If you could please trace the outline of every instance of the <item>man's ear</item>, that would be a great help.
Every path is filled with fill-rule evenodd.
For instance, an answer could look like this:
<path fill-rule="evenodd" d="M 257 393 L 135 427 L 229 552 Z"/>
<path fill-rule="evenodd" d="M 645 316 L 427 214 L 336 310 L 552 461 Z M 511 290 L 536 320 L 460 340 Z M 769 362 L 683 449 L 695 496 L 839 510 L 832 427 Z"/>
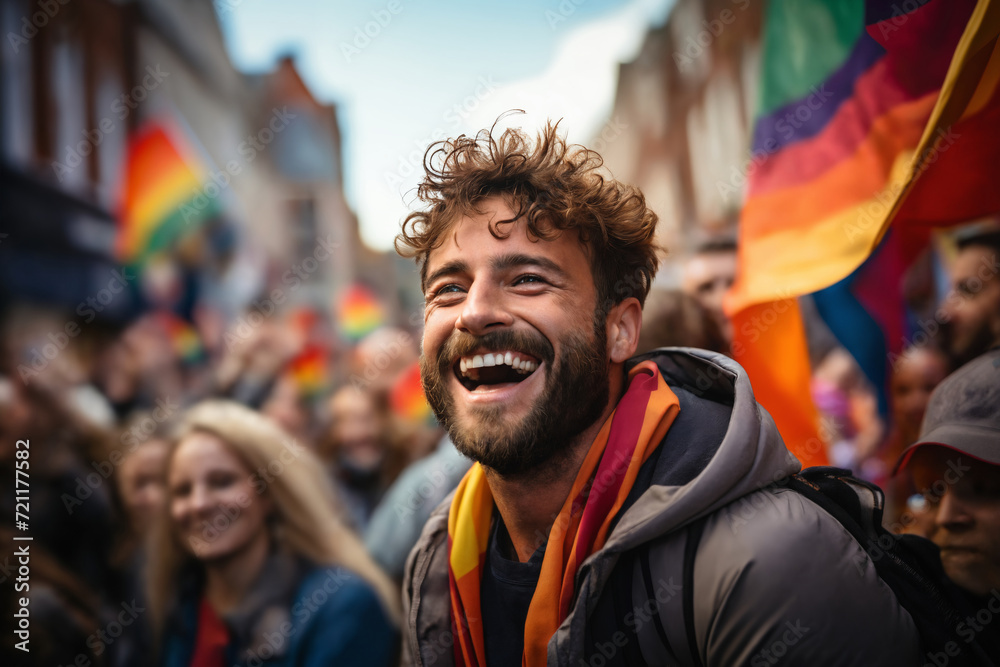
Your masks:
<path fill-rule="evenodd" d="M 608 346 L 610 360 L 615 363 L 622 363 L 634 355 L 637 347 L 642 321 L 642 308 L 638 300 L 634 297 L 629 297 L 610 309 L 607 320 Z"/>

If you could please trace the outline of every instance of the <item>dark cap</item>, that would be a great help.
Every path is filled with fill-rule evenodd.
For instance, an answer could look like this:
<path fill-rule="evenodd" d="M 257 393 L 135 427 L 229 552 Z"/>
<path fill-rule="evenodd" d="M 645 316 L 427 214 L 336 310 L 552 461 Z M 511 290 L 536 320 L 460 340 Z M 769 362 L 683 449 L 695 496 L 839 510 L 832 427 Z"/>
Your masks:
<path fill-rule="evenodd" d="M 896 471 L 906 466 L 917 448 L 931 445 L 944 446 L 990 464 L 1000 465 L 1000 348 L 996 348 L 969 362 L 947 377 L 934 391 L 929 401 L 918 440 L 904 451 L 896 465 Z"/>

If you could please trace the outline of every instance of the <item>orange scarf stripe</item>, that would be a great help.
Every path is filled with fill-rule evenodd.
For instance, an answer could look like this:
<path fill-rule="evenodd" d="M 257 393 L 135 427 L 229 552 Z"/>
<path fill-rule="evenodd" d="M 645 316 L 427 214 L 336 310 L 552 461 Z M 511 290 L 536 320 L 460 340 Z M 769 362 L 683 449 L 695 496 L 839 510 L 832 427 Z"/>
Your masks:
<path fill-rule="evenodd" d="M 485 655 L 480 608 L 480 579 L 489 537 L 489 531 L 492 519 L 493 499 L 482 468 L 475 464 L 463 478 L 456 490 L 449 514 L 448 526 L 449 536 L 449 574 L 452 608 L 461 612 L 453 615 L 453 631 L 458 640 L 455 644 L 456 658 L 468 665 L 485 665 Z M 465 530 L 457 530 L 460 525 L 470 528 Z M 463 619 L 461 623 L 455 623 L 455 619 Z"/>
<path fill-rule="evenodd" d="M 611 416 L 606 420 L 590 448 L 565 502 L 550 531 L 538 583 L 530 604 L 525 627 L 523 666 L 538 667 L 546 663 L 548 641 L 568 614 L 573 600 L 575 576 L 580 564 L 604 545 L 613 520 L 624 504 L 641 467 L 662 440 L 679 411 L 679 402 L 662 377 L 654 362 L 645 361 L 630 370 L 628 389 Z M 480 587 L 493 511 L 493 498 L 481 466 L 475 464 L 460 483 L 449 511 L 448 530 L 452 624 L 456 634 L 455 657 L 459 664 L 480 667 L 486 664 L 481 611 Z"/>

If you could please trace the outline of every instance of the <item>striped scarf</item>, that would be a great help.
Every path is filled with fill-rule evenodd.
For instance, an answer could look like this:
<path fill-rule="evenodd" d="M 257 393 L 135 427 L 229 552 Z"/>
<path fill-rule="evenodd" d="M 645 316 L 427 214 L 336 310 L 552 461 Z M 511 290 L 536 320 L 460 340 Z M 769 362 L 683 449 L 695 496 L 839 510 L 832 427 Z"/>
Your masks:
<path fill-rule="evenodd" d="M 629 388 L 594 440 L 565 502 L 550 531 L 537 585 L 530 604 L 525 625 L 523 662 L 524 667 L 539 667 L 546 663 L 548 641 L 568 614 L 573 600 L 575 575 L 580 564 L 590 555 L 603 547 L 612 521 L 628 496 L 641 466 L 662 440 L 679 410 L 678 399 L 664 381 L 655 363 L 646 360 L 629 371 Z M 448 521 L 449 574 L 452 625 L 457 639 L 454 645 L 456 663 L 470 667 L 486 667 L 480 596 L 480 584 L 485 560 L 494 505 L 493 497 L 481 466 L 476 463 L 458 485 L 450 510 Z"/>

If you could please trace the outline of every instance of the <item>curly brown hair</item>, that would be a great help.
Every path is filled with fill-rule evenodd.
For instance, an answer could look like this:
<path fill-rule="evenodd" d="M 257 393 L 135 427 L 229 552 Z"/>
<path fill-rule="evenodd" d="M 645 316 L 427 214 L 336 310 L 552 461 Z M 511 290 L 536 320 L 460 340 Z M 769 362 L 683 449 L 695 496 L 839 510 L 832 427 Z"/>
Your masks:
<path fill-rule="evenodd" d="M 530 239 L 552 240 L 564 230 L 578 230 L 581 242 L 589 249 L 591 268 L 599 301 L 598 314 L 605 314 L 610 307 L 634 296 L 643 304 L 659 264 L 655 232 L 657 217 L 647 206 L 643 194 L 637 188 L 618 182 L 602 173 L 603 160 L 599 154 L 580 145 L 570 145 L 557 133 L 558 123 L 548 122 L 533 144 L 522 129 L 507 129 L 496 139 L 493 129 L 480 131 L 475 138 L 464 135 L 432 144 L 424 156 L 425 177 L 416 194 L 429 208 L 408 214 L 394 244 L 399 255 L 417 259 L 421 272 L 421 286 L 425 286 L 428 259 L 431 251 L 441 246 L 450 227 L 464 215 L 481 212 L 476 207 L 484 198 L 500 195 L 516 214 L 511 218 L 489 222 L 489 232 L 497 239 L 507 238 L 512 231 L 500 228 L 525 218 Z"/>

